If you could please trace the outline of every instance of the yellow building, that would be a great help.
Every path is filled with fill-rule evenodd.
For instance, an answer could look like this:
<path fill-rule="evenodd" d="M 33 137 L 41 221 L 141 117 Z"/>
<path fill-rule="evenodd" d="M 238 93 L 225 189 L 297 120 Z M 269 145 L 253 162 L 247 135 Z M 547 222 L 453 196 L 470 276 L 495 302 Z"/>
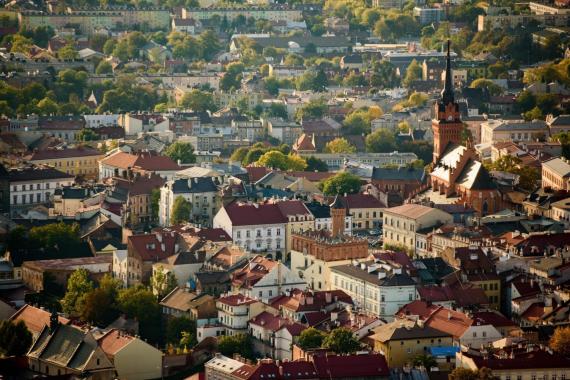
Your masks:
<path fill-rule="evenodd" d="M 80 176 L 91 179 L 98 178 L 98 170 L 99 166 L 98 161 L 105 156 L 99 151 L 94 149 L 80 147 L 78 148 L 54 149 L 48 149 L 36 151 L 29 157 L 28 161 L 35 164 L 39 165 L 43 164 L 54 168 L 69 175 Z"/>
<path fill-rule="evenodd" d="M 382 222 L 383 212 L 386 206 L 380 202 L 380 201 L 369 194 L 351 194 L 340 198 L 348 212 L 348 214 L 352 216 L 353 230 L 360 230 L 364 229 L 366 230 L 379 228 Z"/>
<path fill-rule="evenodd" d="M 374 350 L 384 355 L 390 368 L 398 367 L 402 367 L 413 360 L 417 355 L 426 355 L 430 347 L 446 347 L 453 346 L 453 337 L 446 333 L 424 325 L 421 321 L 405 320 L 394 320 L 396 321 L 374 328 L 374 334 L 370 337 L 374 343 Z"/>

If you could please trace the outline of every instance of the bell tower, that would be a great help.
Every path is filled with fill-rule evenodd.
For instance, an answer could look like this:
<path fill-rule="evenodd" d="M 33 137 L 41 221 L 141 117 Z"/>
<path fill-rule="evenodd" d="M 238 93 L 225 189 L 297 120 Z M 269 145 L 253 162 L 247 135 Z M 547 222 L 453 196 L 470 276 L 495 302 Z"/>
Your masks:
<path fill-rule="evenodd" d="M 333 202 L 330 206 L 330 212 L 332 220 L 332 237 L 334 237 L 345 234 L 344 233 L 346 210 L 344 205 L 338 194 L 337 194 Z"/>
<path fill-rule="evenodd" d="M 450 47 L 451 41 L 447 40 L 447 52 L 445 78 L 444 88 L 441 93 L 441 98 L 434 106 L 434 117 L 432 124 L 434 139 L 433 164 L 437 163 L 442 156 L 449 143 L 460 144 L 461 140 L 461 135 L 463 128 L 463 124 L 460 117 L 459 106 L 455 101 L 454 95 L 451 64 Z"/>

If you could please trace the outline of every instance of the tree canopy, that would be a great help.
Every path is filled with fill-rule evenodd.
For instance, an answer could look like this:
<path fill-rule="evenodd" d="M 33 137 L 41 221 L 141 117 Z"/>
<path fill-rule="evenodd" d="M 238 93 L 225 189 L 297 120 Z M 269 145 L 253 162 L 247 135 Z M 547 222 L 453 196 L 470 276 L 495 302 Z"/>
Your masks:
<path fill-rule="evenodd" d="M 192 204 L 182 196 L 177 196 L 174 201 L 170 217 L 170 224 L 174 225 L 190 221 L 190 217 L 192 208 Z"/>
<path fill-rule="evenodd" d="M 31 332 L 27 329 L 26 324 L 22 320 L 15 322 L 9 320 L 0 321 L 0 352 L 6 356 L 22 356 L 26 354 L 31 345 L 33 340 Z"/>
<path fill-rule="evenodd" d="M 306 161 L 300 156 L 292 154 L 285 154 L 280 151 L 276 150 L 270 150 L 262 155 L 257 161 L 258 165 L 270 168 L 285 170 L 301 171 L 305 169 L 307 165 Z"/>
<path fill-rule="evenodd" d="M 360 348 L 360 344 L 352 331 L 346 328 L 336 328 L 329 333 L 326 337 L 323 342 L 323 347 L 331 350 L 338 354 L 347 354 L 356 352 Z"/>
<path fill-rule="evenodd" d="M 313 327 L 309 327 L 301 332 L 297 344 L 304 350 L 320 348 L 323 344 L 326 334 L 319 330 Z"/>
<path fill-rule="evenodd" d="M 358 193 L 360 191 L 361 183 L 360 178 L 350 173 L 345 172 L 341 172 L 325 180 L 319 184 L 320 189 L 322 190 L 325 195 L 350 194 Z"/>
<path fill-rule="evenodd" d="M 335 139 L 327 143 L 325 147 L 324 151 L 328 153 L 355 153 L 357 148 L 344 138 L 335 138 Z"/>
<path fill-rule="evenodd" d="M 191 143 L 180 141 L 175 141 L 165 150 L 165 155 L 169 157 L 176 162 L 180 161 L 183 164 L 188 164 L 196 162 L 196 157 L 194 154 L 194 148 Z"/>

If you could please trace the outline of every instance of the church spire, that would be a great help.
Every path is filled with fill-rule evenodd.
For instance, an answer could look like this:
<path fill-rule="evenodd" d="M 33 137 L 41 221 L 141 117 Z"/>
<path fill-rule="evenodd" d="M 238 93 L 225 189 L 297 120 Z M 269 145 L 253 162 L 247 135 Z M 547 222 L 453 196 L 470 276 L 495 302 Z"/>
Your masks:
<path fill-rule="evenodd" d="M 454 103 L 454 95 L 452 78 L 451 61 L 450 48 L 451 42 L 448 38 L 447 43 L 447 57 L 446 62 L 445 81 L 444 88 L 441 94 L 442 96 L 442 102 L 444 106 L 450 103 Z"/>

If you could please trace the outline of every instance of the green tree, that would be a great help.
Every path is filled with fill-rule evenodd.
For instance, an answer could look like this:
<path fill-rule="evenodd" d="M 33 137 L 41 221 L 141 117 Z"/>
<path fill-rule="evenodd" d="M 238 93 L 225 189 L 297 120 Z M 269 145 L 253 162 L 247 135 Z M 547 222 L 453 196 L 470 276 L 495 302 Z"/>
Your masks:
<path fill-rule="evenodd" d="M 241 334 L 231 336 L 222 336 L 218 338 L 218 349 L 223 355 L 231 357 L 234 353 L 239 353 L 243 358 L 254 359 L 251 335 Z"/>
<path fill-rule="evenodd" d="M 85 304 L 85 297 L 87 293 L 93 291 L 94 287 L 93 283 L 89 278 L 89 273 L 85 268 L 81 268 L 74 271 L 70 276 L 67 282 L 67 290 L 64 297 L 61 302 L 64 312 L 71 316 L 80 316 Z"/>
<path fill-rule="evenodd" d="M 541 109 L 537 106 L 534 107 L 534 108 L 529 111 L 528 111 L 523 114 L 524 118 L 526 121 L 539 120 L 544 119 L 544 116 Z"/>
<path fill-rule="evenodd" d="M 309 327 L 301 332 L 297 343 L 302 349 L 306 351 L 306 350 L 320 348 L 323 344 L 326 334 L 319 330 L 313 327 Z"/>
<path fill-rule="evenodd" d="M 294 155 L 287 155 L 277 150 L 270 150 L 262 155 L 257 162 L 258 165 L 270 168 L 278 169 L 283 170 L 302 170 L 306 167 L 306 163 L 302 157 Z"/>
<path fill-rule="evenodd" d="M 232 161 L 241 163 L 244 159 L 246 156 L 249 150 L 248 148 L 242 147 L 235 150 L 230 157 L 231 162 Z"/>
<path fill-rule="evenodd" d="M 31 332 L 27 329 L 26 324 L 22 320 L 15 322 L 9 320 L 5 320 L 0 323 L 0 353 L 6 356 L 22 356 L 26 354 L 33 341 Z"/>
<path fill-rule="evenodd" d="M 483 88 L 488 90 L 490 94 L 494 96 L 501 95 L 503 94 L 504 90 L 504 89 L 490 80 L 485 78 L 478 78 L 471 83 L 470 87 L 473 88 Z"/>
<path fill-rule="evenodd" d="M 297 120 L 308 119 L 306 120 L 314 119 L 318 119 L 323 117 L 327 112 L 328 108 L 324 100 L 320 99 L 321 100 L 310 100 L 307 104 L 300 108 L 296 110 L 295 119 Z"/>
<path fill-rule="evenodd" d="M 325 195 L 350 194 L 358 193 L 360 191 L 361 183 L 360 178 L 350 173 L 346 172 L 340 172 L 331 177 L 328 178 L 322 182 L 318 185 Z"/>
<path fill-rule="evenodd" d="M 326 144 L 324 151 L 327 153 L 355 153 L 357 148 L 344 138 L 336 138 Z"/>
<path fill-rule="evenodd" d="M 94 141 L 99 139 L 99 135 L 91 129 L 89 128 L 84 128 L 78 133 L 77 138 L 80 141 Z"/>
<path fill-rule="evenodd" d="M 149 290 L 142 286 L 137 286 L 119 290 L 118 303 L 120 311 L 126 314 L 127 317 L 135 319 L 139 321 L 139 328 L 141 337 L 148 340 L 152 343 L 159 342 L 161 337 L 161 324 L 156 322 L 159 321 L 161 316 L 160 306 L 154 294 Z"/>
<path fill-rule="evenodd" d="M 380 128 L 375 131 L 371 134 L 366 137 L 365 142 L 367 151 L 372 152 L 393 152 L 396 148 L 396 143 L 394 135 L 391 131 L 385 128 Z"/>
<path fill-rule="evenodd" d="M 356 338 L 352 331 L 346 328 L 336 328 L 324 339 L 323 343 L 323 347 L 331 350 L 338 354 L 347 354 L 356 352 L 360 347 L 360 343 Z"/>
<path fill-rule="evenodd" d="M 242 74 L 244 70 L 244 65 L 240 63 L 234 62 L 229 64 L 226 68 L 226 72 L 225 72 L 223 77 L 220 82 L 220 89 L 227 91 L 236 90 L 241 87 L 241 81 L 243 76 Z"/>
<path fill-rule="evenodd" d="M 80 235 L 79 225 L 75 224 L 69 225 L 63 222 L 58 223 L 52 223 L 44 226 L 32 227 L 29 232 L 29 240 L 39 247 L 48 248 L 70 246 L 80 243 L 79 233 Z"/>
<path fill-rule="evenodd" d="M 313 156 L 311 156 L 306 159 L 307 166 L 306 169 L 307 171 L 326 172 L 329 170 L 328 166 L 325 161 L 324 161 Z"/>
<path fill-rule="evenodd" d="M 422 78 L 422 69 L 418 62 L 414 59 L 409 65 L 407 69 L 403 80 L 403 84 L 407 87 L 409 87 L 413 82 Z"/>
<path fill-rule="evenodd" d="M 195 337 L 196 331 L 196 322 L 186 317 L 176 317 L 168 320 L 166 328 L 166 333 L 165 337 L 166 343 L 177 345 L 184 346 L 181 341 L 185 332 L 192 334 L 193 337 Z M 189 344 L 185 346 L 191 346 Z"/>
<path fill-rule="evenodd" d="M 216 106 L 212 94 L 198 89 L 194 89 L 184 94 L 180 102 L 181 106 L 198 112 L 211 111 L 216 111 Z"/>
<path fill-rule="evenodd" d="M 289 118 L 288 117 L 287 109 L 285 105 L 281 103 L 271 103 L 267 111 L 268 116 L 273 117 L 279 117 L 285 119 Z"/>
<path fill-rule="evenodd" d="M 177 280 L 174 273 L 165 271 L 165 270 L 162 266 L 158 266 L 160 267 L 153 269 L 153 274 L 150 280 L 150 283 L 154 293 L 159 297 L 157 298 L 162 299 L 177 287 Z"/>
<path fill-rule="evenodd" d="M 27 54 L 29 53 L 33 45 L 33 41 L 30 39 L 23 36 L 19 34 L 17 34 L 13 36 L 12 41 L 12 45 L 10 51 L 10 52 L 14 53 L 18 53 Z"/>
<path fill-rule="evenodd" d="M 195 163 L 196 161 L 196 157 L 194 154 L 194 148 L 191 143 L 184 142 L 180 141 L 176 141 L 167 148 L 164 154 L 173 160 L 173 161 L 177 162 L 179 161 L 184 164 Z"/>
<path fill-rule="evenodd" d="M 192 204 L 182 196 L 179 196 L 175 198 L 171 213 L 170 220 L 171 225 L 176 225 L 184 222 L 188 222 L 191 214 Z"/>
<path fill-rule="evenodd" d="M 359 110 L 351 112 L 343 121 L 343 125 L 346 130 L 348 134 L 365 134 L 369 133 L 370 129 L 370 119 L 367 111 Z"/>
<path fill-rule="evenodd" d="M 103 60 L 97 65 L 96 72 L 96 74 L 111 74 L 113 71 L 112 65 L 107 61 Z"/>
<path fill-rule="evenodd" d="M 248 151 L 246 155 L 242 161 L 242 165 L 245 166 L 257 162 L 266 151 L 265 149 L 261 148 L 253 148 Z"/>
<path fill-rule="evenodd" d="M 422 366 L 428 370 L 433 367 L 438 367 L 437 362 L 433 356 L 421 354 L 414 357 L 412 362 L 414 366 Z"/>
<path fill-rule="evenodd" d="M 54 115 L 58 114 L 58 105 L 55 101 L 51 99 L 46 97 L 38 102 L 37 107 L 38 110 L 41 115 L 49 116 L 50 115 Z"/>
<path fill-rule="evenodd" d="M 78 53 L 73 44 L 69 43 L 63 47 L 59 50 L 57 54 L 59 59 L 68 60 L 72 60 L 78 58 Z"/>
<path fill-rule="evenodd" d="M 94 325 L 99 326 L 106 326 L 113 322 L 119 315 L 119 311 L 117 303 L 117 298 L 119 290 L 122 287 L 120 281 L 107 274 L 100 280 L 98 288 L 87 293 L 84 297 L 83 307 L 80 311 L 81 319 Z"/>

